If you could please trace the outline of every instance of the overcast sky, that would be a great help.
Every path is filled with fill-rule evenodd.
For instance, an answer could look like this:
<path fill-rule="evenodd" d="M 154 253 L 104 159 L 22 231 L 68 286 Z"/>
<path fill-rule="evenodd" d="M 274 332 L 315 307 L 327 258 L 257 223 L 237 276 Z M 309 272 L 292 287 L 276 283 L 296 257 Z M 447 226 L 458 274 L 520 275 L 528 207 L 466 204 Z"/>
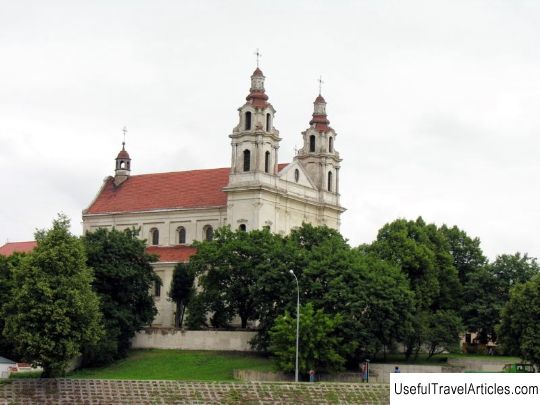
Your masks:
<path fill-rule="evenodd" d="M 244 104 L 255 63 L 255 48 L 262 50 L 261 68 L 266 76 L 266 91 L 277 112 L 274 124 L 283 138 L 279 152 L 281 162 L 289 162 L 309 122 L 318 88 L 317 77 L 323 75 L 323 91 L 331 124 L 338 134 L 334 145 L 343 158 L 340 181 L 342 204 L 346 207 L 341 230 L 353 245 L 372 242 L 381 226 L 395 219 L 423 217 L 429 223 L 455 225 L 481 239 L 484 252 L 491 258 L 502 253 L 524 252 L 540 257 L 539 153 L 540 145 L 540 1 L 381 1 L 83 1 L 0 1 L 0 242 L 32 240 L 35 228 L 47 227 L 60 210 L 72 218 L 73 233 L 81 234 L 81 211 L 90 204 L 104 177 L 113 174 L 115 157 L 121 147 L 123 125 L 128 127 L 127 148 L 132 158 L 132 174 L 230 166 L 230 134 L 238 119 L 237 108 Z"/>

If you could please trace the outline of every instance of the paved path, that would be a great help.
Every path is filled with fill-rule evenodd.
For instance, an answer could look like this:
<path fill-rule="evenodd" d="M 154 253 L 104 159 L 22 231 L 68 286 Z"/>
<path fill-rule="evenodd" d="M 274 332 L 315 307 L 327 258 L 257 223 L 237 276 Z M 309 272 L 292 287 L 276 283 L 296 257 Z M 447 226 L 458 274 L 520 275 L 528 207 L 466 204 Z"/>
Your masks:
<path fill-rule="evenodd" d="M 269 405 L 302 404 L 325 405 L 329 404 L 380 405 L 389 405 L 389 386 L 384 384 L 308 383 L 271 383 L 255 382 L 245 383 L 165 381 L 92 380 L 71 379 L 21 379 L 0 381 L 0 405 L 27 405 L 31 404 L 48 405 L 70 405 L 74 404 L 97 405 L 125 405 L 129 404 L 146 405 L 181 404 Z"/>

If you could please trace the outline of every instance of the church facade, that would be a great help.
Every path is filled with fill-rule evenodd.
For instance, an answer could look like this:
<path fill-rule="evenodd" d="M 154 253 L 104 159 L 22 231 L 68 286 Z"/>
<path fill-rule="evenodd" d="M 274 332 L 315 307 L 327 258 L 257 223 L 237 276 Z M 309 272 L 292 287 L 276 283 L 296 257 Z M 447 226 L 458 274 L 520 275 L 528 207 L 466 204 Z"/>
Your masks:
<path fill-rule="evenodd" d="M 160 257 L 153 267 L 163 282 L 162 287 L 156 286 L 153 293 L 159 313 L 152 324 L 156 326 L 174 326 L 174 304 L 166 298 L 176 263 L 185 262 L 197 251 L 190 245 L 196 240 L 211 240 L 215 229 L 225 225 L 245 231 L 269 227 L 272 232 L 284 234 L 305 222 L 340 229 L 340 214 L 346 210 L 340 204 L 339 183 L 340 157 L 334 146 L 337 134 L 328 124 L 325 99 L 319 94 L 314 103 L 314 111 L 308 127 L 302 134 L 303 146 L 289 163 L 278 163 L 280 135 L 274 124 L 275 109 L 268 101 L 264 85 L 265 77 L 258 67 L 251 76 L 251 86 L 245 104 L 240 107 L 238 124 L 229 136 L 231 143 L 231 166 L 225 168 L 131 175 L 131 159 L 124 144 L 116 159 L 115 175 L 105 179 L 95 198 L 83 212 L 83 232 L 90 232 L 99 228 L 117 229 L 140 228 L 140 237 L 148 241 L 147 251 Z"/>

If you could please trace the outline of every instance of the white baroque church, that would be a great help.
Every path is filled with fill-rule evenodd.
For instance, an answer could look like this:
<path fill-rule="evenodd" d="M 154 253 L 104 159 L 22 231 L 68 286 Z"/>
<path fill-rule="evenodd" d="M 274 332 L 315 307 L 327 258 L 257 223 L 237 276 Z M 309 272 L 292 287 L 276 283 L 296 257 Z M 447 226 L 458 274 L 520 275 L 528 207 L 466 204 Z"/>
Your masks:
<path fill-rule="evenodd" d="M 304 222 L 339 229 L 341 213 L 346 210 L 340 205 L 339 183 L 340 157 L 335 148 L 336 133 L 328 124 L 325 99 L 319 93 L 314 102 L 314 111 L 308 127 L 302 134 L 303 146 L 290 163 L 278 163 L 280 135 L 274 124 L 275 109 L 268 101 L 264 85 L 265 77 L 258 67 L 251 76 L 251 88 L 245 104 L 239 108 L 239 122 L 230 135 L 231 143 L 231 167 L 223 168 L 131 175 L 132 163 L 124 144 L 116 158 L 115 175 L 106 178 L 95 198 L 83 212 L 83 231 L 87 232 L 102 228 L 141 228 L 140 237 L 148 241 L 147 252 L 159 255 L 159 261 L 153 265 L 162 282 L 163 287 L 156 286 L 153 291 L 159 312 L 153 323 L 154 326 L 174 326 L 174 304 L 167 299 L 174 267 L 179 262 L 185 262 L 197 251 L 190 245 L 194 240 L 212 240 L 214 229 L 226 225 L 246 231 L 267 226 L 272 232 L 285 234 Z"/>

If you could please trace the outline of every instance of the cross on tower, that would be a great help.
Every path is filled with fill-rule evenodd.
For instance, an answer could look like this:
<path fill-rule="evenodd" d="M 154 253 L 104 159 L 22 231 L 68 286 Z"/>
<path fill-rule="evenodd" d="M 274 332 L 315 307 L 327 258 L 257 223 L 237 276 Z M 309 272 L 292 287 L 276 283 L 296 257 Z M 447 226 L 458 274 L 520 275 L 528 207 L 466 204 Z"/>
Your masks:
<path fill-rule="evenodd" d="M 257 69 L 259 66 L 259 62 L 261 56 L 262 58 L 262 54 L 259 52 L 259 48 L 257 48 L 255 53 L 256 57 Z"/>
<path fill-rule="evenodd" d="M 318 80 L 319 84 L 319 95 L 321 95 L 322 89 L 322 84 L 324 83 L 322 79 L 322 76 L 320 76 Z"/>
<path fill-rule="evenodd" d="M 122 144 L 124 147 L 125 143 L 126 133 L 128 132 L 127 128 L 125 125 L 122 130 L 123 134 L 123 140 Z"/>

